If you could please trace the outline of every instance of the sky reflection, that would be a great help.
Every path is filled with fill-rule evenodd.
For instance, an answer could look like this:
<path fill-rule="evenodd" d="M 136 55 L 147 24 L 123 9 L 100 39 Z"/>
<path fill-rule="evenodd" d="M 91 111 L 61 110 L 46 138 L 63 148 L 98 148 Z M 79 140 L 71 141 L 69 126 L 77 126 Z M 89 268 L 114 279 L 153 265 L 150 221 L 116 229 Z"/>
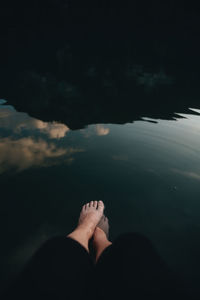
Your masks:
<path fill-rule="evenodd" d="M 41 134 L 42 133 L 53 139 L 57 139 L 65 137 L 65 136 L 69 130 L 69 129 L 66 125 L 56 122 L 43 122 L 43 121 L 32 118 L 26 113 L 18 112 L 15 110 L 13 106 L 7 105 L 1 105 L 0 108 L 0 126 L 1 130 L 4 129 L 12 131 L 12 134 L 16 133 L 18 134 L 22 134 L 24 130 L 28 130 L 30 134 L 30 132 L 39 130 Z"/>
<path fill-rule="evenodd" d="M 148 119 L 149 123 L 146 120 L 124 125 L 101 124 L 91 125 L 84 129 L 72 131 L 64 124 L 57 122 L 46 122 L 30 117 L 27 113 L 17 112 L 13 106 L 5 105 L 5 100 L 1 100 L 0 105 L 0 174 L 10 170 L 21 171 L 33 167 L 46 167 L 65 163 L 69 164 L 73 162 L 75 154 L 86 151 L 101 152 L 101 148 L 105 150 L 108 145 L 109 149 L 104 155 L 104 159 L 109 156 L 114 162 L 133 163 L 139 168 L 145 168 L 145 163 L 148 169 L 157 166 L 163 170 L 173 170 L 174 173 L 195 179 L 199 178 L 200 173 L 196 161 L 200 154 L 200 137 L 199 116 L 182 114 L 180 119 L 176 122 L 163 120 L 156 120 L 157 124 L 154 124 L 155 119 Z M 106 145 L 103 139 L 106 138 Z M 91 141 L 86 142 L 89 138 Z M 187 167 L 187 160 L 189 163 Z"/>
<path fill-rule="evenodd" d="M 66 125 L 56 122 L 45 122 L 32 118 L 26 113 L 17 112 L 12 106 L 4 105 L 0 105 L 0 135 L 2 136 L 0 140 L 0 174 L 9 170 L 20 171 L 33 167 L 46 167 L 61 163 L 60 159 L 62 159 L 62 163 L 71 163 L 74 159 L 73 155 L 78 152 L 83 152 L 83 149 L 77 148 L 67 145 L 62 146 L 58 144 L 58 140 L 64 138 L 69 131 L 69 129 Z M 2 100 L 0 104 L 5 104 Z"/>

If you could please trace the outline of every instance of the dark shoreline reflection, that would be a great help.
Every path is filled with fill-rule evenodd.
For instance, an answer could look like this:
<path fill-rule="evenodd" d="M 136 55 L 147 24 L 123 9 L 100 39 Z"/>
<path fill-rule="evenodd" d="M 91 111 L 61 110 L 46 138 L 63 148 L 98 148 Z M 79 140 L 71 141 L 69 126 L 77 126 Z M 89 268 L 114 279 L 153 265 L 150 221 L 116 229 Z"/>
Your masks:
<path fill-rule="evenodd" d="M 1 61 L 0 88 L 0 97 L 5 99 L 19 111 L 25 111 L 31 116 L 44 121 L 56 121 L 64 123 L 71 129 L 79 129 L 91 124 L 105 123 L 124 124 L 146 117 L 157 119 L 173 120 L 177 117 L 177 113 L 188 113 L 188 107 L 200 108 L 199 76 L 200 62 L 199 54 L 200 46 L 198 42 L 199 32 L 199 21 L 198 14 L 194 7 L 190 8 L 176 6 L 171 2 L 163 6 L 156 1 L 144 10 L 142 4 L 133 5 L 128 3 L 123 7 L 112 0 L 108 7 L 105 2 L 101 7 L 88 1 L 84 5 L 79 1 L 54 1 L 47 6 L 49 14 L 45 16 L 46 3 L 38 5 L 44 8 L 39 10 L 34 7 L 23 17 L 28 21 L 28 26 L 16 22 L 17 13 L 12 10 L 14 26 L 2 26 L 0 57 Z M 39 23 L 34 23 L 36 15 Z M 55 18 L 50 20 L 51 12 Z"/>
<path fill-rule="evenodd" d="M 56 121 L 64 123 L 72 130 L 79 129 L 91 124 L 107 123 L 120 124 L 130 123 L 143 118 L 174 120 L 181 117 L 178 113 L 186 113 L 199 114 L 188 107 L 195 108 L 200 108 L 198 96 L 192 90 L 189 98 L 187 88 L 176 82 L 176 78 L 170 77 L 163 71 L 147 71 L 141 66 L 133 65 L 130 70 L 128 65 L 124 66 L 124 71 L 118 79 L 115 78 L 113 66 L 100 70 L 95 65 L 91 67 L 85 66 L 85 71 L 81 74 L 77 74 L 77 77 L 82 76 L 76 83 L 69 79 L 70 75 L 66 73 L 60 78 L 51 72 L 47 74 L 31 71 L 20 73 L 19 78 L 15 78 L 15 84 L 10 86 L 10 91 L 6 94 L 8 102 L 16 107 L 17 110 L 26 112 L 33 117 L 47 122 Z M 68 67 L 66 63 L 66 71 Z"/>

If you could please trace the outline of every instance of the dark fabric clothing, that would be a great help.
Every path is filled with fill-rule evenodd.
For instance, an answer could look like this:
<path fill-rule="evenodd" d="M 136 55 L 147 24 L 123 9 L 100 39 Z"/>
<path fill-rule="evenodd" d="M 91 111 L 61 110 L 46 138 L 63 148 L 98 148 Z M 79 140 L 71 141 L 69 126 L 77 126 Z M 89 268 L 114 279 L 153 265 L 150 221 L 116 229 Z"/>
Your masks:
<path fill-rule="evenodd" d="M 85 248 L 84 248 L 77 242 L 72 239 L 64 237 L 56 237 L 49 240 L 37 251 L 24 270 L 16 282 L 9 289 L 6 293 L 5 299 L 38 300 L 62 300 L 88 299 L 88 292 L 90 296 L 90 291 L 88 288 L 88 283 L 93 281 L 94 265 L 91 258 Z"/>
<path fill-rule="evenodd" d="M 177 279 L 162 260 L 156 252 L 150 241 L 142 235 L 134 233 L 129 233 L 121 236 L 110 246 L 103 252 L 95 266 L 88 252 L 77 242 L 69 238 L 63 237 L 59 237 L 53 238 L 45 243 L 36 253 L 24 270 L 15 285 L 10 288 L 5 299 L 39 299 L 59 300 L 66 299 L 70 300 L 89 299 L 137 299 L 183 299 L 185 292 Z"/>
<path fill-rule="evenodd" d="M 103 281 L 103 288 L 99 290 L 99 299 L 115 299 L 119 298 L 124 299 L 178 299 L 185 294 L 185 290 L 183 294 L 183 286 L 178 278 L 167 266 L 157 253 L 152 244 L 147 238 L 142 235 L 135 233 L 128 233 L 122 235 L 109 247 L 103 252 L 96 267 L 96 273 L 100 280 Z"/>

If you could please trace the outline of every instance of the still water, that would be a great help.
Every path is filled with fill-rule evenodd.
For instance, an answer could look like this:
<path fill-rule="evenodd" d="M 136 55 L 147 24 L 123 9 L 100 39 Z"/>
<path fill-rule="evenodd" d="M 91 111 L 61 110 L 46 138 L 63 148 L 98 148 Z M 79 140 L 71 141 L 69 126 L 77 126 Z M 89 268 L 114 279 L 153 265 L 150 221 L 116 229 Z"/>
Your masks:
<path fill-rule="evenodd" d="M 101 199 L 105 202 L 106 214 L 110 221 L 111 239 L 126 231 L 135 231 L 143 233 L 151 239 L 161 255 L 171 267 L 179 271 L 190 281 L 198 280 L 200 241 L 200 205 L 199 201 L 200 191 L 200 117 L 193 114 L 194 110 L 187 114 L 179 114 L 182 118 L 171 120 L 156 120 L 144 118 L 133 123 L 120 124 L 94 124 L 78 130 L 70 130 L 66 124 L 56 121 L 46 122 L 30 116 L 28 113 L 18 111 L 4 99 L 0 101 L 0 159 L 1 223 L 2 230 L 1 239 L 1 282 L 4 284 L 17 273 L 32 254 L 47 238 L 59 234 L 68 234 L 76 224 L 81 206 L 87 201 Z"/>

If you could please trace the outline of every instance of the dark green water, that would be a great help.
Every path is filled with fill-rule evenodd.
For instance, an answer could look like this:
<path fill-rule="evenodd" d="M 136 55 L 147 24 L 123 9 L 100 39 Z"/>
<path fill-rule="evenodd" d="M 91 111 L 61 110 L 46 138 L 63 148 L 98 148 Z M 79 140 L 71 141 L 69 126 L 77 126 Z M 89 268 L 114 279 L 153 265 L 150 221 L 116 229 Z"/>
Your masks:
<path fill-rule="evenodd" d="M 0 259 L 0 282 L 4 288 L 15 276 L 38 247 L 49 237 L 59 234 L 68 234 L 76 225 L 81 206 L 91 200 L 104 200 L 106 207 L 105 212 L 109 219 L 112 239 L 125 231 L 135 231 L 145 234 L 154 244 L 160 254 L 174 270 L 180 271 L 190 285 L 199 286 L 200 252 L 200 94 L 199 86 L 200 54 L 200 17 L 198 8 L 183 2 L 179 5 L 172 1 L 133 1 L 95 0 L 25 1 L 10 0 L 0 6 L 0 98 L 8 101 L 0 101 L 0 214 L 1 236 Z"/>
<path fill-rule="evenodd" d="M 121 124 L 94 124 L 78 130 L 70 130 L 66 124 L 57 121 L 47 122 L 31 117 L 25 112 L 19 112 L 12 106 L 1 100 L 0 111 L 0 179 L 1 201 L 1 229 L 1 282 L 5 284 L 18 272 L 30 256 L 39 246 L 46 239 L 57 234 L 68 234 L 76 224 L 81 206 L 87 201 L 101 199 L 105 202 L 106 214 L 110 221 L 111 239 L 126 231 L 135 231 L 143 233 L 151 239 L 160 253 L 171 267 L 179 271 L 190 281 L 197 282 L 200 263 L 199 253 L 200 247 L 200 116 L 191 114 L 181 114 L 184 118 L 172 120 L 156 120 L 157 123 L 149 122 L 145 119 L 131 123 Z"/>

